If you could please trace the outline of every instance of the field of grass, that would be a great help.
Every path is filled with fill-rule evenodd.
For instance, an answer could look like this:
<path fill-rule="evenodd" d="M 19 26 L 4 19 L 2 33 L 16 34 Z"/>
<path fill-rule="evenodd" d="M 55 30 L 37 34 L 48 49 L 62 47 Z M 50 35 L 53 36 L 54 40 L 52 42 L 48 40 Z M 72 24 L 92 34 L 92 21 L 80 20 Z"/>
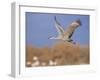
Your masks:
<path fill-rule="evenodd" d="M 50 66 L 50 61 L 55 62 L 56 62 L 55 65 L 51 65 L 53 66 L 66 65 L 76 65 L 85 64 L 89 64 L 90 60 L 89 62 L 89 54 L 90 56 L 89 51 L 89 46 L 83 45 L 74 44 L 66 42 L 60 42 L 55 44 L 51 47 L 44 47 L 40 48 L 33 46 L 27 45 L 26 48 L 26 67 L 33 67 L 32 65 L 35 61 L 33 59 L 34 57 L 38 58 L 39 63 L 37 63 L 38 65 L 36 66 Z"/>

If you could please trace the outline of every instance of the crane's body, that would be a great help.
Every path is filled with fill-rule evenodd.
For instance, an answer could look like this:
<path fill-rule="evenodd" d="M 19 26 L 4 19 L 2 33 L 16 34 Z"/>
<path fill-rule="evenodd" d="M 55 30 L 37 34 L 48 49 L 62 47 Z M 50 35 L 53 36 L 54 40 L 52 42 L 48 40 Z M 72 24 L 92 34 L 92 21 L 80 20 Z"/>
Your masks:
<path fill-rule="evenodd" d="M 58 36 L 56 37 L 51 37 L 48 39 L 54 39 L 66 41 L 71 42 L 73 41 L 71 38 L 76 28 L 77 28 L 81 25 L 81 21 L 79 19 L 73 22 L 69 25 L 67 30 L 64 30 L 60 24 L 57 20 L 55 16 L 55 26 L 57 30 L 58 34 Z"/>

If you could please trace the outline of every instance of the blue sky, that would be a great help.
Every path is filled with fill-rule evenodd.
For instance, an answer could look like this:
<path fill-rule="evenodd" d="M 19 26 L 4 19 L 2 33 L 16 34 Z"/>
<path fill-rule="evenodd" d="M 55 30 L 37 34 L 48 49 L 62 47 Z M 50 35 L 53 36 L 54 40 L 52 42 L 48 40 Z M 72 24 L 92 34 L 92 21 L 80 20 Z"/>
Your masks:
<path fill-rule="evenodd" d="M 76 29 L 72 37 L 72 38 L 76 43 L 81 44 L 89 44 L 89 15 L 83 15 L 67 14 L 58 14 L 40 13 L 26 12 L 25 17 L 26 15 L 26 45 L 30 45 L 38 47 L 48 46 L 52 46 L 56 41 L 57 43 L 57 40 L 52 40 L 48 39 L 48 37 L 53 36 L 55 36 L 56 37 L 58 33 L 57 32 L 56 27 L 55 29 L 54 16 L 58 17 L 57 18 L 57 19 L 61 25 L 62 25 L 64 29 L 67 29 L 68 25 L 73 21 L 78 20 L 76 19 L 80 19 L 82 23 L 82 25 Z"/>

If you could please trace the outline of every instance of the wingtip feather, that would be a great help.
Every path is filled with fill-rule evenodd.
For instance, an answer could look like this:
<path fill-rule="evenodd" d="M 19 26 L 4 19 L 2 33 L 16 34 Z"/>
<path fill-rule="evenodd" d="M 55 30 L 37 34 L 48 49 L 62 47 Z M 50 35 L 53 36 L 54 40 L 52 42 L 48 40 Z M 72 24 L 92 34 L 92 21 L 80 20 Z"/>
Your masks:
<path fill-rule="evenodd" d="M 79 19 L 75 21 L 80 25 L 82 25 L 81 20 Z"/>

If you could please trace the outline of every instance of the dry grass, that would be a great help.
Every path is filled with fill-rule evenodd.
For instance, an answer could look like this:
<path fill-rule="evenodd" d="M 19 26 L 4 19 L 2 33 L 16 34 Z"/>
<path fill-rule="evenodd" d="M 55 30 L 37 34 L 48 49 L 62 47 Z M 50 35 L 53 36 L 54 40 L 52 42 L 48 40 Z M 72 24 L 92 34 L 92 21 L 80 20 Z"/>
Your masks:
<path fill-rule="evenodd" d="M 68 65 L 83 64 L 89 64 L 89 47 L 87 46 L 81 46 L 76 44 L 72 44 L 67 42 L 58 42 L 60 43 L 56 43 L 53 47 L 49 48 L 48 47 L 38 48 L 30 46 L 27 46 L 26 49 L 26 62 L 30 62 L 32 63 L 34 62 L 33 59 L 34 56 L 37 56 L 40 62 L 44 62 L 47 64 L 44 66 L 48 66 L 49 64 L 49 60 L 56 61 L 57 63 L 57 65 Z M 28 65 L 26 64 L 27 67 L 31 67 L 31 65 Z M 40 64 L 39 66 L 41 66 Z"/>

